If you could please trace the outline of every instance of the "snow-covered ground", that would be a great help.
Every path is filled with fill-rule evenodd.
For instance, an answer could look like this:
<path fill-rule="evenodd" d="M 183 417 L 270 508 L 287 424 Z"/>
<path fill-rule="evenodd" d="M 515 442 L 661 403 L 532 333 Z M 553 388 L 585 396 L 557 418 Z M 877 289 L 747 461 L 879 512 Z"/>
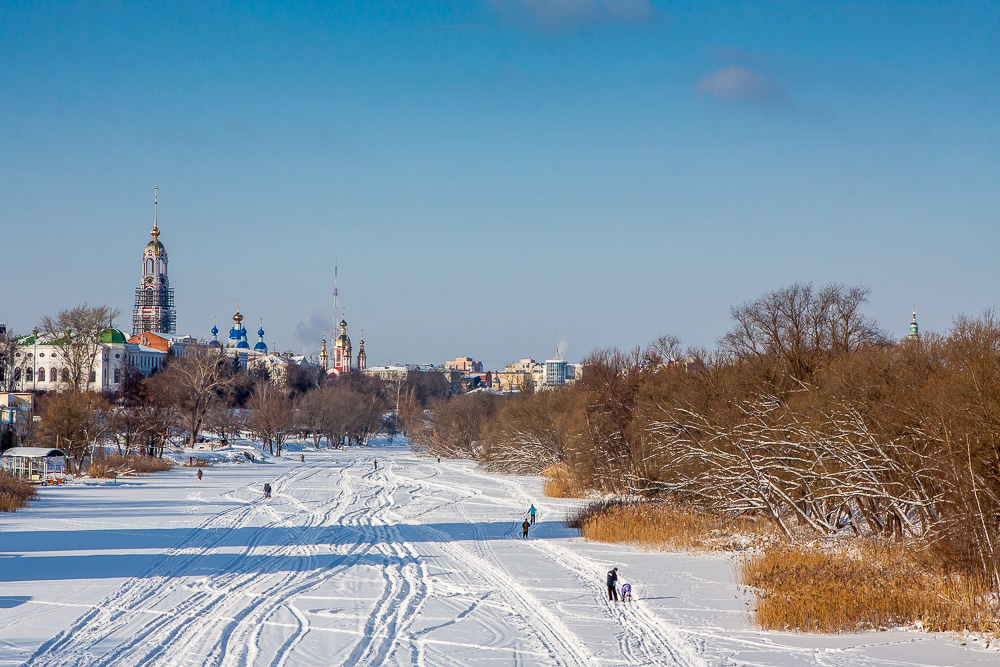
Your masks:
<path fill-rule="evenodd" d="M 748 625 L 747 602 L 733 581 L 732 565 L 725 557 L 648 553 L 618 546 L 582 542 L 561 520 L 579 502 L 542 497 L 541 480 L 484 474 L 471 463 L 418 458 L 404 447 L 379 447 L 317 452 L 294 444 L 284 458 L 261 463 L 224 463 L 207 469 L 201 482 L 192 468 L 119 481 L 117 487 L 87 482 L 42 490 L 40 501 L 24 512 L 0 516 L 0 665 L 212 666 L 445 665 L 1000 665 L 1000 653 L 949 636 L 900 631 L 836 636 L 759 632 Z M 614 565 L 637 597 L 631 605 L 605 601 L 604 575 Z M 539 522 L 522 541 L 519 525 L 531 503 L 539 507 Z M 274 497 L 262 501 L 262 483 L 271 482 Z"/>

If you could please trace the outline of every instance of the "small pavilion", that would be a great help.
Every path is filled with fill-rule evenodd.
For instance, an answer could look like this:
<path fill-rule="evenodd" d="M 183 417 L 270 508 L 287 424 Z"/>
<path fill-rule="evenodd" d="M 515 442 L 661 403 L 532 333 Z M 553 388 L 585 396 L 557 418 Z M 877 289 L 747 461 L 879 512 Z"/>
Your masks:
<path fill-rule="evenodd" d="M 39 447 L 14 447 L 3 452 L 0 467 L 12 475 L 26 479 L 32 482 L 46 483 L 59 479 L 66 471 L 68 464 L 67 457 L 63 450 Z"/>

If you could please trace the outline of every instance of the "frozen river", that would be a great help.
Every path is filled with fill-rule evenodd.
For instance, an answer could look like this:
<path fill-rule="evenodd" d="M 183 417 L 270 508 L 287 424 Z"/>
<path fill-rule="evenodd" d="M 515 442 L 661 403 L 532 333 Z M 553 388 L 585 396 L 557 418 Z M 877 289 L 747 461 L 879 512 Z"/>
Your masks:
<path fill-rule="evenodd" d="M 758 632 L 747 623 L 747 599 L 733 582 L 732 565 L 726 557 L 646 553 L 623 547 L 582 542 L 561 520 L 580 502 L 542 497 L 541 480 L 485 474 L 472 463 L 419 458 L 403 447 L 378 447 L 316 452 L 306 447 L 304 464 L 294 444 L 284 459 L 268 464 L 227 464 L 206 468 L 202 482 L 187 467 L 110 486 L 82 483 L 42 490 L 42 500 L 25 511 L 0 517 L 0 664 L 133 666 L 524 665 L 919 665 L 1000 664 L 1000 654 L 948 636 L 899 631 L 837 636 Z M 637 597 L 631 605 L 606 601 L 604 573 L 614 565 Z M 532 502 L 540 515 L 527 540 L 521 539 L 519 525 Z M 262 483 L 272 483 L 273 498 L 262 499 Z"/>

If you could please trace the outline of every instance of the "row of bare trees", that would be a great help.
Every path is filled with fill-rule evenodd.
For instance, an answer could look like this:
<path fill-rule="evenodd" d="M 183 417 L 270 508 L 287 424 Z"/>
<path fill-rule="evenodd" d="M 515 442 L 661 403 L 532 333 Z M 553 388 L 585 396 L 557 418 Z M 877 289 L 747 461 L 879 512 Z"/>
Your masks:
<path fill-rule="evenodd" d="M 453 456 L 474 456 L 495 469 L 535 474 L 556 463 L 564 467 L 579 487 L 615 493 L 669 496 L 723 513 L 764 515 L 789 534 L 849 532 L 916 537 L 933 545 L 951 563 L 989 574 L 1000 592 L 1000 341 L 1000 321 L 992 311 L 976 318 L 959 317 L 948 333 L 895 343 L 861 312 L 868 291 L 858 287 L 793 285 L 732 309 L 733 325 L 715 350 L 681 350 L 677 341 L 666 337 L 644 349 L 596 351 L 585 360 L 582 378 L 567 390 L 509 397 L 486 407 L 465 396 L 437 407 L 417 440 L 430 450 Z"/>

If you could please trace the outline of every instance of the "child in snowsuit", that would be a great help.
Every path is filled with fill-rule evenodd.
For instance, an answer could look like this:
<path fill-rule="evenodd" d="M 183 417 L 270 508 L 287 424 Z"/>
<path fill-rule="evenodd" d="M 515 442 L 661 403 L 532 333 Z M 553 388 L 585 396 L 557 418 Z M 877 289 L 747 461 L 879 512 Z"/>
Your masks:
<path fill-rule="evenodd" d="M 615 567 L 607 573 L 607 583 L 608 597 L 609 601 L 618 601 L 618 595 L 616 585 L 618 578 L 617 572 L 618 568 Z"/>
<path fill-rule="evenodd" d="M 632 598 L 632 591 L 630 583 L 624 583 L 621 589 L 621 600 L 624 602 L 631 602 Z"/>
<path fill-rule="evenodd" d="M 527 538 L 530 525 L 527 519 L 522 523 L 522 529 L 523 533 L 522 536 L 523 538 Z"/>

